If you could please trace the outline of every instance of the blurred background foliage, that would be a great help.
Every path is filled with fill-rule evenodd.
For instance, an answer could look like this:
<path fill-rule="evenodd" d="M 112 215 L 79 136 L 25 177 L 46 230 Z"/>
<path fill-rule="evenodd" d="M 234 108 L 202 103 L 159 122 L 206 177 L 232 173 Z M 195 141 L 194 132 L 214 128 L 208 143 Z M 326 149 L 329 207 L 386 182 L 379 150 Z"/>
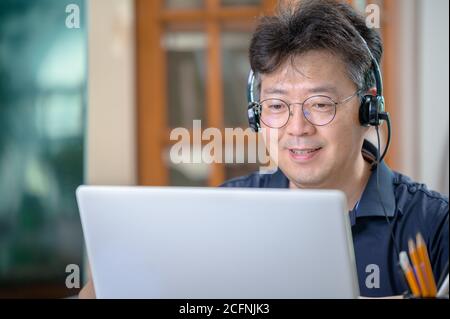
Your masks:
<path fill-rule="evenodd" d="M 86 101 L 86 34 L 84 23 L 83 0 L 73 0 L 69 2 L 58 0 L 31 1 L 27 0 L 1 0 L 0 5 L 0 296 L 10 296 L 25 297 L 30 296 L 59 297 L 76 293 L 65 288 L 66 264 L 82 264 L 82 233 L 74 195 L 75 188 L 83 182 L 83 153 Z M 71 29 L 66 27 L 66 7 L 69 3 L 76 4 L 80 7 L 80 28 Z"/>

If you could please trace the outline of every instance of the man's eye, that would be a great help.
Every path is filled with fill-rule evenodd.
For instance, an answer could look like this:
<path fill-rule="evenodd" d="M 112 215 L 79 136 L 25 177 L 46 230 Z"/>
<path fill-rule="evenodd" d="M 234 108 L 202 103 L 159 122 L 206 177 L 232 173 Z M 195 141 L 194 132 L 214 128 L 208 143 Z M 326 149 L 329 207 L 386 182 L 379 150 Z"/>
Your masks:
<path fill-rule="evenodd" d="M 281 104 L 272 104 L 274 105 L 270 105 L 269 108 L 272 110 L 282 110 L 285 106 Z"/>
<path fill-rule="evenodd" d="M 323 110 L 329 109 L 333 106 L 330 104 L 321 103 L 317 103 L 312 106 L 316 109 Z"/>

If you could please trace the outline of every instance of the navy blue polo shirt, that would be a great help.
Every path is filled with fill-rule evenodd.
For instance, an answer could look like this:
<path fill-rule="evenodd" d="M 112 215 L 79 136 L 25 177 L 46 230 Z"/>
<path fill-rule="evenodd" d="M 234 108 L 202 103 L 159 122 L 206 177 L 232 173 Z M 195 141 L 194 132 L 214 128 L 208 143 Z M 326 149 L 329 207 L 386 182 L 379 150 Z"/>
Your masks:
<path fill-rule="evenodd" d="M 449 243 L 449 211 L 448 198 L 436 192 L 429 190 L 424 184 L 420 184 L 401 174 L 392 171 L 386 164 L 382 163 L 374 169 L 361 198 L 356 207 L 349 214 L 352 227 L 352 231 L 358 277 L 361 296 L 374 297 L 390 296 L 403 294 L 408 288 L 399 264 L 394 242 L 391 237 L 390 229 L 377 192 L 376 173 L 379 169 L 379 189 L 394 236 L 396 245 L 400 251 L 408 251 L 407 239 L 414 238 L 419 231 L 426 242 L 436 282 L 444 272 L 448 272 Z M 228 181 L 221 186 L 225 187 L 282 188 L 289 188 L 289 181 L 280 169 L 272 174 L 262 174 L 256 173 Z M 363 150 L 366 160 L 373 159 L 375 150 L 372 144 L 365 142 Z"/>

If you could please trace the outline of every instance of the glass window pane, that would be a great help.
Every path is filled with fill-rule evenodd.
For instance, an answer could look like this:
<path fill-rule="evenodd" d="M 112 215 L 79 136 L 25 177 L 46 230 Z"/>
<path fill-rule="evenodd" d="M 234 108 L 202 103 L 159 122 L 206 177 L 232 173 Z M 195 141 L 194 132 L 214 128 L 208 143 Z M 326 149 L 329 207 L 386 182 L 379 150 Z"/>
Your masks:
<path fill-rule="evenodd" d="M 364 13 L 367 5 L 367 0 L 353 0 L 352 4 L 356 9 L 360 10 L 360 12 Z"/>
<path fill-rule="evenodd" d="M 199 8 L 203 7 L 204 0 L 166 0 L 164 5 L 168 8 L 175 9 L 188 9 Z M 151 0 L 149 1 L 153 1 L 155 0 Z"/>
<path fill-rule="evenodd" d="M 201 32 L 172 31 L 166 34 L 164 41 L 164 45 L 167 53 L 167 70 L 168 74 L 167 81 L 167 92 L 169 127 L 173 128 L 177 127 L 192 128 L 193 120 L 203 120 L 205 117 L 205 87 L 206 67 L 205 63 L 206 59 L 206 35 Z"/>
<path fill-rule="evenodd" d="M 170 157 L 170 152 L 171 148 L 169 147 L 164 154 L 164 159 L 167 166 L 169 170 L 169 186 L 187 186 L 200 187 L 208 185 L 208 178 L 211 172 L 211 165 L 203 163 L 175 163 Z M 190 147 L 190 152 L 193 152 L 193 148 L 188 145 L 185 146 L 188 148 Z M 191 153 L 191 158 L 196 155 Z"/>
<path fill-rule="evenodd" d="M 248 126 L 247 117 L 247 99 L 246 94 L 248 73 L 250 69 L 248 54 L 249 44 L 252 36 L 251 32 L 233 31 L 224 31 L 221 36 L 222 50 L 222 65 L 223 79 L 224 101 L 224 118 L 226 127 L 241 127 L 245 128 Z"/>
<path fill-rule="evenodd" d="M 221 0 L 222 7 L 223 6 L 235 6 L 252 5 L 260 5 L 262 4 L 262 0 Z"/>
<path fill-rule="evenodd" d="M 233 159 L 232 163 L 225 163 L 225 179 L 228 180 L 237 177 L 244 176 L 259 170 L 259 168 L 264 169 L 267 165 L 263 164 L 269 159 L 261 158 L 262 164 L 260 162 L 259 148 L 260 146 L 263 148 L 261 152 L 264 152 L 264 144 L 259 144 L 258 139 L 251 139 L 245 139 L 244 145 L 238 145 L 237 139 L 234 140 L 234 144 L 227 144 L 225 147 L 225 151 L 233 155 Z"/>

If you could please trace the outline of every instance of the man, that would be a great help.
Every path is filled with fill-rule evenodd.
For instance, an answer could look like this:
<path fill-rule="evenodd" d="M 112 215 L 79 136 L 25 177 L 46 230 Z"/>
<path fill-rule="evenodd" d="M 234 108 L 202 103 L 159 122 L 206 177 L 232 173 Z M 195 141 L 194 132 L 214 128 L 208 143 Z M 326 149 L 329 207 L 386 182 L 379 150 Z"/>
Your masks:
<path fill-rule="evenodd" d="M 260 124 L 262 128 L 278 129 L 278 171 L 270 175 L 254 174 L 227 182 L 224 187 L 238 187 L 324 189 L 339 189 L 346 194 L 350 215 L 361 295 L 371 297 L 399 295 L 408 289 L 399 266 L 397 250 L 407 250 L 407 241 L 420 231 L 425 238 L 430 255 L 434 276 L 438 279 L 448 263 L 449 243 L 449 228 L 448 199 L 398 173 L 392 172 L 383 162 L 372 169 L 378 150 L 364 139 L 370 128 L 361 125 L 359 114 L 362 96 L 368 94 L 377 95 L 371 69 L 371 58 L 365 40 L 373 56 L 379 63 L 383 51 L 379 33 L 366 27 L 364 18 L 360 16 L 348 5 L 334 1 L 311 0 L 289 6 L 276 16 L 262 19 L 253 37 L 250 48 L 251 67 L 259 79 L 259 104 L 261 108 Z M 323 96 L 329 97 L 332 112 L 325 118 L 314 117 L 314 107 L 324 108 L 328 99 Z M 379 175 L 379 197 L 376 178 L 377 170 Z M 391 225 L 394 238 L 391 238 Z"/>
<path fill-rule="evenodd" d="M 259 105 L 261 109 L 260 124 L 262 128 L 278 129 L 278 170 L 273 174 L 253 174 L 226 182 L 223 187 L 240 187 L 310 189 L 339 189 L 346 194 L 353 236 L 361 296 L 374 297 L 399 295 L 408 290 L 398 264 L 397 250 L 407 250 L 407 241 L 419 231 L 424 236 L 429 252 L 435 278 L 439 278 L 448 263 L 449 240 L 448 199 L 398 173 L 392 172 L 383 162 L 374 166 L 377 150 L 372 144 L 364 140 L 369 128 L 361 125 L 359 113 L 361 97 L 367 94 L 376 95 L 369 48 L 377 62 L 381 60 L 382 46 L 379 34 L 374 30 L 367 28 L 363 17 L 359 16 L 350 6 L 330 0 L 312 0 L 286 6 L 275 17 L 265 17 L 260 21 L 250 45 L 250 63 L 258 81 Z M 330 116 L 315 117 L 313 108 L 322 109 L 327 107 L 332 111 Z M 89 295 L 89 285 L 81 295 Z M 377 172 L 379 176 L 379 189 L 377 189 Z"/>

